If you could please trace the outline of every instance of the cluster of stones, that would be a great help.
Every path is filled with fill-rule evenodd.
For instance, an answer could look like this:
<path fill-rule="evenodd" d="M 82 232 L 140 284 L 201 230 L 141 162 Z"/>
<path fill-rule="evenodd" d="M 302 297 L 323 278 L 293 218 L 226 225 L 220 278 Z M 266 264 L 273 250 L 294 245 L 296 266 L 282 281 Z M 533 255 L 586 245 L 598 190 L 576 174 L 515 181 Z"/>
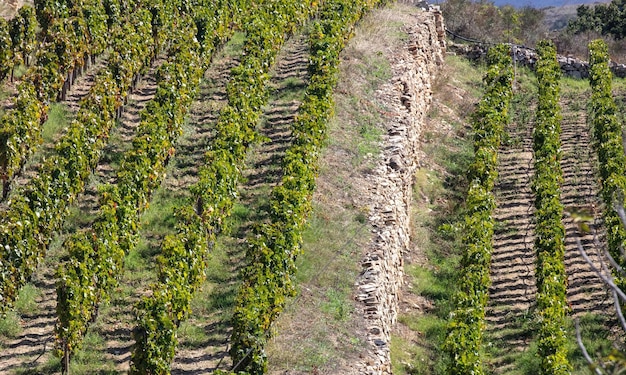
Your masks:
<path fill-rule="evenodd" d="M 564 76 L 580 79 L 589 78 L 589 63 L 580 59 L 558 55 L 557 59 Z M 471 44 L 473 45 L 451 43 L 448 47 L 450 51 L 464 55 L 473 60 L 483 59 L 486 55 L 487 47 L 480 44 Z M 513 45 L 514 62 L 519 65 L 528 67 L 534 70 L 537 59 L 537 55 L 534 49 L 528 48 L 523 46 Z M 626 65 L 610 62 L 610 69 L 616 77 L 622 78 L 626 77 Z"/>
<path fill-rule="evenodd" d="M 361 302 L 367 324 L 368 355 L 358 366 L 358 374 L 377 375 L 391 374 L 390 348 L 391 330 L 397 319 L 398 294 L 403 282 L 403 256 L 410 246 L 410 220 L 413 178 L 419 164 L 417 158 L 421 128 L 432 99 L 432 83 L 443 62 L 445 51 L 445 30 L 441 13 L 437 7 L 430 7 L 429 11 L 420 13 L 420 21 L 408 30 L 409 38 L 408 47 L 390 57 L 394 79 L 377 91 L 377 99 L 385 104 L 389 109 L 385 116 L 385 131 L 382 155 L 378 166 L 374 169 L 370 189 L 374 199 L 369 220 L 373 228 L 373 238 L 362 264 L 363 270 L 358 285 L 357 300 Z"/>

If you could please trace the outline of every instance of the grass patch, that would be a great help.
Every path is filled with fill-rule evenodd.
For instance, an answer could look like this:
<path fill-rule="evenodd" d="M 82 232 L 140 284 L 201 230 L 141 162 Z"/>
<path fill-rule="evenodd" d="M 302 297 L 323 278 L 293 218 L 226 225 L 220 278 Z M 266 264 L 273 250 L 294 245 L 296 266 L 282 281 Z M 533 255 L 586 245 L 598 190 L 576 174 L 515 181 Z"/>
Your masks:
<path fill-rule="evenodd" d="M 187 203 L 187 198 L 164 188 L 160 187 L 155 193 L 148 208 L 143 213 L 141 220 L 142 224 L 142 228 L 152 231 L 158 230 L 160 232 L 159 228 L 173 228 L 177 221 L 175 217 L 175 212 L 183 205 Z"/>
<path fill-rule="evenodd" d="M 178 330 L 178 336 L 182 347 L 187 348 L 201 348 L 208 341 L 209 337 L 205 332 L 203 328 L 195 325 L 188 321 L 183 321 Z"/>
<path fill-rule="evenodd" d="M 16 66 L 15 65 L 13 72 L 13 79 L 17 81 L 18 80 L 25 75 L 29 68 L 29 67 L 24 64 L 20 64 Z"/>
<path fill-rule="evenodd" d="M 606 317 L 593 314 L 586 314 L 579 319 L 580 329 L 583 342 L 588 352 L 592 358 L 606 357 L 613 350 L 613 341 L 607 331 L 607 328 L 610 324 Z M 576 342 L 576 331 L 574 322 L 571 322 L 567 329 L 570 338 L 569 353 L 569 358 L 574 368 L 574 374 L 579 374 L 581 375 L 590 373 L 587 363 L 584 359 L 582 352 Z"/>
<path fill-rule="evenodd" d="M 361 348 L 363 338 L 355 335 L 354 320 L 358 313 L 352 295 L 352 288 L 359 271 L 359 265 L 354 260 L 366 240 L 369 227 L 359 221 L 359 208 L 331 212 L 326 205 L 317 203 L 309 222 L 310 226 L 304 234 L 303 253 L 298 259 L 297 286 L 299 290 L 296 298 L 290 302 L 276 328 L 279 335 L 268 349 L 271 368 L 288 370 L 311 371 L 338 365 L 344 360 L 355 356 Z"/>
<path fill-rule="evenodd" d="M 15 310 L 20 314 L 26 314 L 24 313 L 34 314 L 37 310 L 38 306 L 37 305 L 36 299 L 41 296 L 41 290 L 31 283 L 28 283 L 21 288 L 17 299 L 15 303 Z"/>
<path fill-rule="evenodd" d="M 86 334 L 84 340 L 83 347 L 84 348 L 76 352 L 70 364 L 70 373 L 73 375 L 91 374 L 106 375 L 116 375 L 120 372 L 115 369 L 115 363 L 108 359 L 107 359 L 105 354 L 108 348 L 106 348 L 104 338 L 91 331 Z"/>
<path fill-rule="evenodd" d="M 345 290 L 345 289 L 341 291 L 333 289 L 328 289 L 330 290 L 326 290 L 326 301 L 322 305 L 322 311 L 331 316 L 338 321 L 344 321 L 347 319 L 352 308 L 350 301 L 350 290 Z"/>
<path fill-rule="evenodd" d="M 270 94 L 278 100 L 285 101 L 292 101 L 296 100 L 301 101 L 303 97 L 306 86 L 306 82 L 302 79 L 298 77 L 293 76 L 285 79 L 281 81 L 279 85 L 270 86 Z"/>
<path fill-rule="evenodd" d="M 0 316 L 0 335 L 9 338 L 15 338 L 20 334 L 22 330 L 20 324 L 20 318 L 15 311 L 8 311 L 4 316 Z"/>
<path fill-rule="evenodd" d="M 398 318 L 399 327 L 395 330 L 391 347 L 391 355 L 394 374 L 444 374 L 445 360 L 441 354 L 441 345 L 444 341 L 449 313 L 453 307 L 451 301 L 456 287 L 457 271 L 461 248 L 458 227 L 467 188 L 465 173 L 473 157 L 473 148 L 469 117 L 482 92 L 482 77 L 485 68 L 481 65 L 475 65 L 463 58 L 455 56 L 446 56 L 447 66 L 433 86 L 435 102 L 427 115 L 428 121 L 422 133 L 422 148 L 425 158 L 422 162 L 423 167 L 416 171 L 413 188 L 414 193 L 412 238 L 412 245 L 424 259 L 405 265 L 405 274 L 410 286 L 408 300 L 421 307 L 400 312 Z"/>
<path fill-rule="evenodd" d="M 44 124 L 42 130 L 42 137 L 45 143 L 51 143 L 55 142 L 62 129 L 63 129 L 69 126 L 69 112 L 67 106 L 63 104 L 54 102 L 50 104 L 50 108 L 48 114 L 48 119 Z"/>
<path fill-rule="evenodd" d="M 21 367 L 16 369 L 14 373 L 16 375 L 38 375 L 57 374 L 61 372 L 61 359 L 57 357 L 53 356 L 49 356 L 47 362 L 41 365 L 30 367 Z"/>
<path fill-rule="evenodd" d="M 233 34 L 229 40 L 224 46 L 222 52 L 223 56 L 232 57 L 239 56 L 243 48 L 246 38 L 245 33 L 238 31 Z"/>

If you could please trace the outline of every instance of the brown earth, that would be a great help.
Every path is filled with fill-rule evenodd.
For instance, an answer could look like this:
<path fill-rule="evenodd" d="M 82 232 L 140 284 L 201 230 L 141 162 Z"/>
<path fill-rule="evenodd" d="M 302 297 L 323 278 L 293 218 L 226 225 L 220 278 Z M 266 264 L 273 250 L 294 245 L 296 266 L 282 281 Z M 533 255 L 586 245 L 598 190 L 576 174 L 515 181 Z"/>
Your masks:
<path fill-rule="evenodd" d="M 491 272 L 492 283 L 487 312 L 487 335 L 499 354 L 488 364 L 495 374 L 505 374 L 516 370 L 514 359 L 521 353 L 528 350 L 534 336 L 532 331 L 536 294 L 534 271 L 535 260 L 533 226 L 534 198 L 530 188 L 533 173 L 532 134 L 532 121 L 514 121 L 508 128 L 510 140 L 503 145 L 500 153 L 499 180 L 496 189 L 497 208 L 495 215 L 497 223 L 494 239 Z M 597 268 L 601 269 L 601 263 L 607 261 L 599 255 L 604 230 L 600 224 L 601 204 L 597 196 L 598 187 L 595 176 L 596 157 L 590 141 L 585 104 L 590 94 L 586 93 L 571 94 L 567 93 L 562 95 L 560 103 L 563 115 L 561 140 L 562 144 L 561 165 L 564 177 L 561 193 L 561 199 L 565 212 L 563 220 L 566 230 L 564 265 L 568 276 L 567 299 L 571 310 L 569 315 L 575 319 L 589 313 L 606 318 L 609 325 L 606 329 L 607 336 L 615 323 L 612 298 L 600 279 L 581 256 L 576 243 L 579 238 Z M 581 230 L 583 224 L 573 221 L 582 215 L 589 215 L 592 221 L 585 224 L 590 228 Z"/>

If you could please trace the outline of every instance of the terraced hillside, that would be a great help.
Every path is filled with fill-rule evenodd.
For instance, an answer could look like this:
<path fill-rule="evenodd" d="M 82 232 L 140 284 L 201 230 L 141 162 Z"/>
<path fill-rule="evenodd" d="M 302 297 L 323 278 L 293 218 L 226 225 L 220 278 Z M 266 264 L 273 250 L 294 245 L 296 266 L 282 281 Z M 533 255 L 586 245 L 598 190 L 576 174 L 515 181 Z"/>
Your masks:
<path fill-rule="evenodd" d="M 446 365 L 440 354 L 459 262 L 458 217 L 467 188 L 466 173 L 472 151 L 469 117 L 482 89 L 480 68 L 451 55 L 445 69 L 442 60 L 424 62 L 440 51 L 444 31 L 433 20 L 442 15 L 402 3 L 369 10 L 375 2 L 311 1 L 286 9 L 287 0 L 267 0 L 249 8 L 245 16 L 222 9 L 209 54 L 194 43 L 181 48 L 182 33 L 150 59 L 151 67 L 135 80 L 137 84 L 115 110 L 120 116 L 111 130 L 87 141 L 103 142 L 99 160 L 88 172 L 83 192 L 67 194 L 69 214 L 45 245 L 49 247 L 12 307 L 0 321 L 0 374 L 57 374 L 68 365 L 70 374 L 110 374 L 137 371 L 137 347 L 168 347 L 161 358 L 172 374 L 204 374 L 252 365 L 274 374 L 439 374 Z M 529 374 L 537 370 L 535 354 L 536 315 L 532 141 L 536 103 L 529 72 L 523 72 L 524 82 L 517 86 L 512 119 L 498 153 L 495 223 L 484 346 L 489 374 Z M 613 336 L 612 298 L 579 254 L 575 241 L 580 240 L 597 264 L 602 260 L 597 251 L 604 241 L 596 183 L 596 164 L 586 120 L 587 90 L 564 80 L 561 164 L 565 176 L 560 195 L 565 208 L 568 319 L 582 319 L 585 340 L 597 341 L 593 348 L 604 354 Z M 89 246 L 125 248 L 121 263 L 108 262 L 118 281 L 105 295 L 76 313 L 75 320 L 90 316 L 75 348 L 56 340 L 59 266 L 68 263 L 87 274 L 89 261 L 66 239 L 83 232 Z M 50 128 L 44 128 L 44 142 L 16 179 L 10 196 L 0 206 L 5 212 L 42 174 L 42 166 L 59 151 L 55 148 L 110 59 L 107 54 L 73 85 L 65 100 L 52 106 Z M 202 63 L 207 65 L 191 104 L 160 116 L 168 134 L 163 151 L 149 148 L 158 141 L 142 132 L 141 122 L 166 106 L 192 97 L 194 89 L 181 98 L 160 85 L 171 80 L 182 87 L 193 81 L 175 59 L 184 57 L 191 72 Z M 115 189 L 123 178 L 148 191 L 130 211 L 123 211 Z M 264 8 L 285 12 L 283 29 L 267 31 L 261 21 Z M 131 162 L 144 161 L 143 156 L 156 158 L 146 174 L 118 173 Z M 101 243 L 96 235 L 107 220 L 120 231 Z M 329 116 L 328 125 L 311 134 L 299 127 Z M 169 287 L 175 278 L 201 280 L 200 286 Z M 158 293 L 180 293 L 161 307 Z M 137 236 L 125 241 L 120 225 L 128 225 Z M 227 193 L 215 204 L 204 199 L 211 192 Z M 276 285 L 277 295 L 254 295 L 269 285 Z M 101 273 L 81 280 L 97 289 Z M 154 306 L 155 319 L 142 321 L 147 306 Z M 234 311 L 248 319 L 247 324 L 233 324 Z M 572 358 L 576 358 L 572 327 L 568 327 Z M 584 363 L 574 360 L 575 373 L 585 373 Z M 198 259 L 195 252 L 195 240 L 207 253 Z M 290 222 L 292 217 L 307 217 L 308 224 Z M 316 195 L 298 194 L 316 184 Z M 435 109 L 429 112 L 431 90 L 435 92 Z M 456 68 L 433 81 L 438 70 Z M 305 172 L 318 179 L 292 177 Z M 342 56 L 340 65 L 323 65 Z M 184 114 L 186 121 L 166 120 Z M 184 228 L 202 228 L 195 235 Z M 255 272 L 261 263 L 264 267 L 260 277 Z M 153 23 L 156 42 L 159 22 Z M 207 170 L 215 172 L 206 184 Z M 174 306 L 184 298 L 189 305 Z M 251 346 L 241 353 L 241 342 Z M 60 349 L 68 353 L 63 364 Z"/>
<path fill-rule="evenodd" d="M 268 73 L 267 104 L 263 105 L 256 138 L 247 154 L 233 215 L 216 231 L 217 239 L 208 245 L 212 249 L 206 271 L 207 280 L 199 289 L 191 305 L 192 313 L 178 328 L 178 347 L 171 373 L 184 374 L 209 373 L 217 369 L 229 369 L 234 365 L 228 355 L 232 313 L 249 240 L 262 224 L 270 221 L 269 192 L 283 182 L 285 153 L 294 148 L 293 128 L 310 81 L 309 39 L 313 36 L 310 21 L 289 32 L 289 38 Z M 213 56 L 175 147 L 169 150 L 163 185 L 155 190 L 141 218 L 138 246 L 126 256 L 120 283 L 111 292 L 111 301 L 90 307 L 94 317 L 80 347 L 70 358 L 70 373 L 123 373 L 129 370 L 136 323 L 134 316 L 136 302 L 151 294 L 152 284 L 157 280 L 156 263 L 162 240 L 175 232 L 176 214 L 191 198 L 194 184 L 198 182 L 207 151 L 213 150 L 219 111 L 238 93 L 228 89 L 232 75 L 241 61 L 246 35 L 238 33 Z M 164 78 L 161 66 L 168 64 L 179 50 L 173 49 L 156 56 L 151 69 L 144 74 L 117 112 L 121 116 L 113 129 L 101 137 L 106 140 L 100 160 L 93 167 L 82 192 L 70 199 L 69 215 L 51 241 L 44 258 L 25 287 L 21 288 L 16 304 L 0 322 L 0 373 L 59 373 L 63 367 L 55 340 L 57 267 L 68 260 L 65 241 L 77 232 L 91 231 L 102 218 L 102 188 L 119 183 L 120 171 L 131 150 L 141 146 L 139 123 L 146 116 L 141 112 L 161 94 L 158 81 Z M 328 280 L 343 279 L 340 291 L 333 283 L 322 286 L 314 285 L 319 279 L 303 283 L 301 291 L 316 289 L 315 296 L 305 304 L 289 307 L 290 314 L 309 315 L 322 309 L 323 314 L 336 317 L 334 337 L 350 344 L 350 348 L 337 350 L 323 356 L 310 352 L 296 365 L 277 365 L 324 373 L 350 373 L 362 352 L 369 350 L 361 340 L 366 329 L 359 306 L 350 301 L 358 263 L 348 257 L 355 249 L 331 249 L 322 260 L 330 264 L 341 257 L 343 263 Z M 36 180 L 42 164 L 56 152 L 55 145 L 76 115 L 81 98 L 88 96 L 96 75 L 109 63 L 106 55 L 73 85 L 65 101 L 54 105 L 53 115 L 60 118 L 55 128 L 46 131 L 45 142 L 16 179 L 13 190 L 17 194 Z M 330 142 L 347 142 L 334 161 L 352 168 L 349 179 L 366 176 L 379 151 L 380 132 L 375 123 L 384 107 L 363 101 L 350 115 L 349 128 L 355 138 Z M 407 37 L 405 28 L 418 17 L 432 17 L 409 5 L 394 5 L 393 9 L 377 10 L 377 18 L 364 21 L 359 52 L 374 35 L 370 27 L 383 17 L 397 17 L 390 29 L 377 29 L 378 37 L 393 33 L 392 39 L 408 53 L 402 39 Z M 370 93 L 391 78 L 387 60 L 380 54 L 361 55 L 346 56 L 362 70 L 355 72 L 364 93 Z M 336 198 L 337 208 L 344 210 L 349 226 L 358 225 L 359 242 L 367 240 L 366 211 L 368 202 L 355 200 L 342 185 L 323 192 Z M 332 174 L 338 170 L 324 168 L 320 183 L 323 187 L 329 182 L 354 183 Z M 344 104 L 356 99 L 356 95 L 340 90 Z M 326 215 L 325 209 L 318 208 L 312 221 L 318 221 Z M 318 242 L 310 231 L 305 242 Z M 11 195 L 6 203 L 9 208 L 15 198 Z M 299 147 L 304 147 L 304 138 L 298 138 Z M 343 275 L 347 263 L 352 272 Z M 326 201 L 325 196 L 316 196 L 316 201 Z M 353 26 L 349 25 L 336 31 L 343 32 Z M 369 66 L 378 70 L 369 74 Z M 398 16 L 409 11 L 410 17 Z M 302 271 L 307 274 L 306 260 Z M 349 35 L 338 34 L 338 39 Z"/>

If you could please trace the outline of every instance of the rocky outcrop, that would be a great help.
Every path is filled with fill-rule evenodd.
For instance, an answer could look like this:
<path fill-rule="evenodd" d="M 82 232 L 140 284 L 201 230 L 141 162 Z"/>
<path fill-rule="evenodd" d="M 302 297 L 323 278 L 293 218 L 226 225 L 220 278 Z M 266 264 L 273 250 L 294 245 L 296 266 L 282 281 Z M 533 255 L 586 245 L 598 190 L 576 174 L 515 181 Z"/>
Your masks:
<path fill-rule="evenodd" d="M 444 61 L 445 45 L 445 30 L 439 8 L 432 7 L 416 15 L 418 22 L 408 29 L 409 40 L 405 48 L 389 57 L 394 78 L 377 92 L 377 98 L 388 110 L 385 114 L 385 130 L 382 157 L 371 178 L 371 192 L 374 199 L 369 220 L 373 228 L 373 240 L 362 263 L 363 269 L 358 285 L 357 300 L 361 302 L 367 323 L 368 354 L 359 366 L 359 374 L 391 374 L 390 351 L 391 329 L 397 319 L 398 295 L 403 279 L 403 254 L 409 249 L 410 215 L 413 177 L 418 165 L 417 156 L 422 123 L 432 100 L 432 82 Z"/>

